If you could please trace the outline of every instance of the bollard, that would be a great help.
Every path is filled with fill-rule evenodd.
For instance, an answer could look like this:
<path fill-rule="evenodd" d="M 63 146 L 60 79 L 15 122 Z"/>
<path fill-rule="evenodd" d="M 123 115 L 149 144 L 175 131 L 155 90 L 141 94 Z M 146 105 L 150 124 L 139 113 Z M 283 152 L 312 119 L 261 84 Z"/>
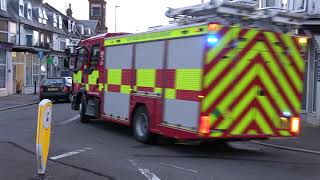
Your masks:
<path fill-rule="evenodd" d="M 36 147 L 36 154 L 37 164 L 38 170 L 37 168 L 38 178 L 42 180 L 47 178 L 45 174 L 47 161 L 48 157 L 50 142 L 51 129 L 52 115 L 52 103 L 49 99 L 44 99 L 39 103 L 38 116 L 37 126 Z"/>
<path fill-rule="evenodd" d="M 37 81 L 34 81 L 34 94 L 36 94 L 36 89 Z"/>

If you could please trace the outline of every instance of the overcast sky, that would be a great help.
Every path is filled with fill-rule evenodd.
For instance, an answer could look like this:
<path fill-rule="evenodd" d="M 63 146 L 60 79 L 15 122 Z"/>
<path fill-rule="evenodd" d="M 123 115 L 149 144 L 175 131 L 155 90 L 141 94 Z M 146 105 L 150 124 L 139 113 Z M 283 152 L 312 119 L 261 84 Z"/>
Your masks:
<path fill-rule="evenodd" d="M 117 5 L 121 7 L 117 9 L 117 32 L 131 32 L 144 31 L 149 27 L 168 24 L 168 18 L 166 18 L 164 14 L 168 7 L 181 7 L 201 3 L 201 0 L 107 0 L 106 16 L 106 24 L 109 29 L 109 32 L 114 32 L 115 16 L 115 6 Z M 64 13 L 67 8 L 69 3 L 73 4 L 72 5 L 73 15 L 76 19 L 84 20 L 89 18 L 89 4 L 88 0 L 43 0 L 50 4 L 59 10 Z M 206 3 L 209 0 L 205 0 Z"/>

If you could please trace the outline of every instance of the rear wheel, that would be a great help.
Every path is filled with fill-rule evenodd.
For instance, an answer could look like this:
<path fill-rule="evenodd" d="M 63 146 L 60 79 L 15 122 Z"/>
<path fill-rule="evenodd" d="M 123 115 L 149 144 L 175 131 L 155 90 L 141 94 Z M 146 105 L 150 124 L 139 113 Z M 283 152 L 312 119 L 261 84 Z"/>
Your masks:
<path fill-rule="evenodd" d="M 141 142 L 149 144 L 152 144 L 156 142 L 156 135 L 151 132 L 150 131 L 150 119 L 147 111 L 145 107 L 140 107 L 135 111 L 133 119 L 133 131 L 135 139 Z"/>
<path fill-rule="evenodd" d="M 88 123 L 89 121 L 89 117 L 86 115 L 85 114 L 87 106 L 87 101 L 85 96 L 83 95 L 81 99 L 80 108 L 80 121 L 83 123 Z"/>

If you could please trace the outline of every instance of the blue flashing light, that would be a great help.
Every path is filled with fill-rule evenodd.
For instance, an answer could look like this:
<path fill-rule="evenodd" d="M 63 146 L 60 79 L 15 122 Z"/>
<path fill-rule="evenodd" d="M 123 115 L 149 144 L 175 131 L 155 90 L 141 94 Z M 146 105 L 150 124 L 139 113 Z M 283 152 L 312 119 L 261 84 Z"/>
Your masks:
<path fill-rule="evenodd" d="M 209 35 L 207 38 L 207 40 L 208 44 L 212 45 L 216 45 L 218 43 L 219 39 L 214 35 Z"/>

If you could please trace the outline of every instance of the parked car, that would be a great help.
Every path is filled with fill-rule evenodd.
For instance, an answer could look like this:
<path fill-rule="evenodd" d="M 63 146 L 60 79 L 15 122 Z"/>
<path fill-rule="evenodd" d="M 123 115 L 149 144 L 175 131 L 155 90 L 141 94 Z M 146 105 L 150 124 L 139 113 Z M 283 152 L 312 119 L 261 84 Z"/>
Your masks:
<path fill-rule="evenodd" d="M 72 81 L 71 79 L 71 84 L 68 78 L 49 78 L 45 80 L 44 80 L 41 86 L 40 87 L 40 94 L 39 96 L 40 100 L 47 99 L 60 100 L 62 99 L 68 102 L 71 102 L 72 94 Z"/>

